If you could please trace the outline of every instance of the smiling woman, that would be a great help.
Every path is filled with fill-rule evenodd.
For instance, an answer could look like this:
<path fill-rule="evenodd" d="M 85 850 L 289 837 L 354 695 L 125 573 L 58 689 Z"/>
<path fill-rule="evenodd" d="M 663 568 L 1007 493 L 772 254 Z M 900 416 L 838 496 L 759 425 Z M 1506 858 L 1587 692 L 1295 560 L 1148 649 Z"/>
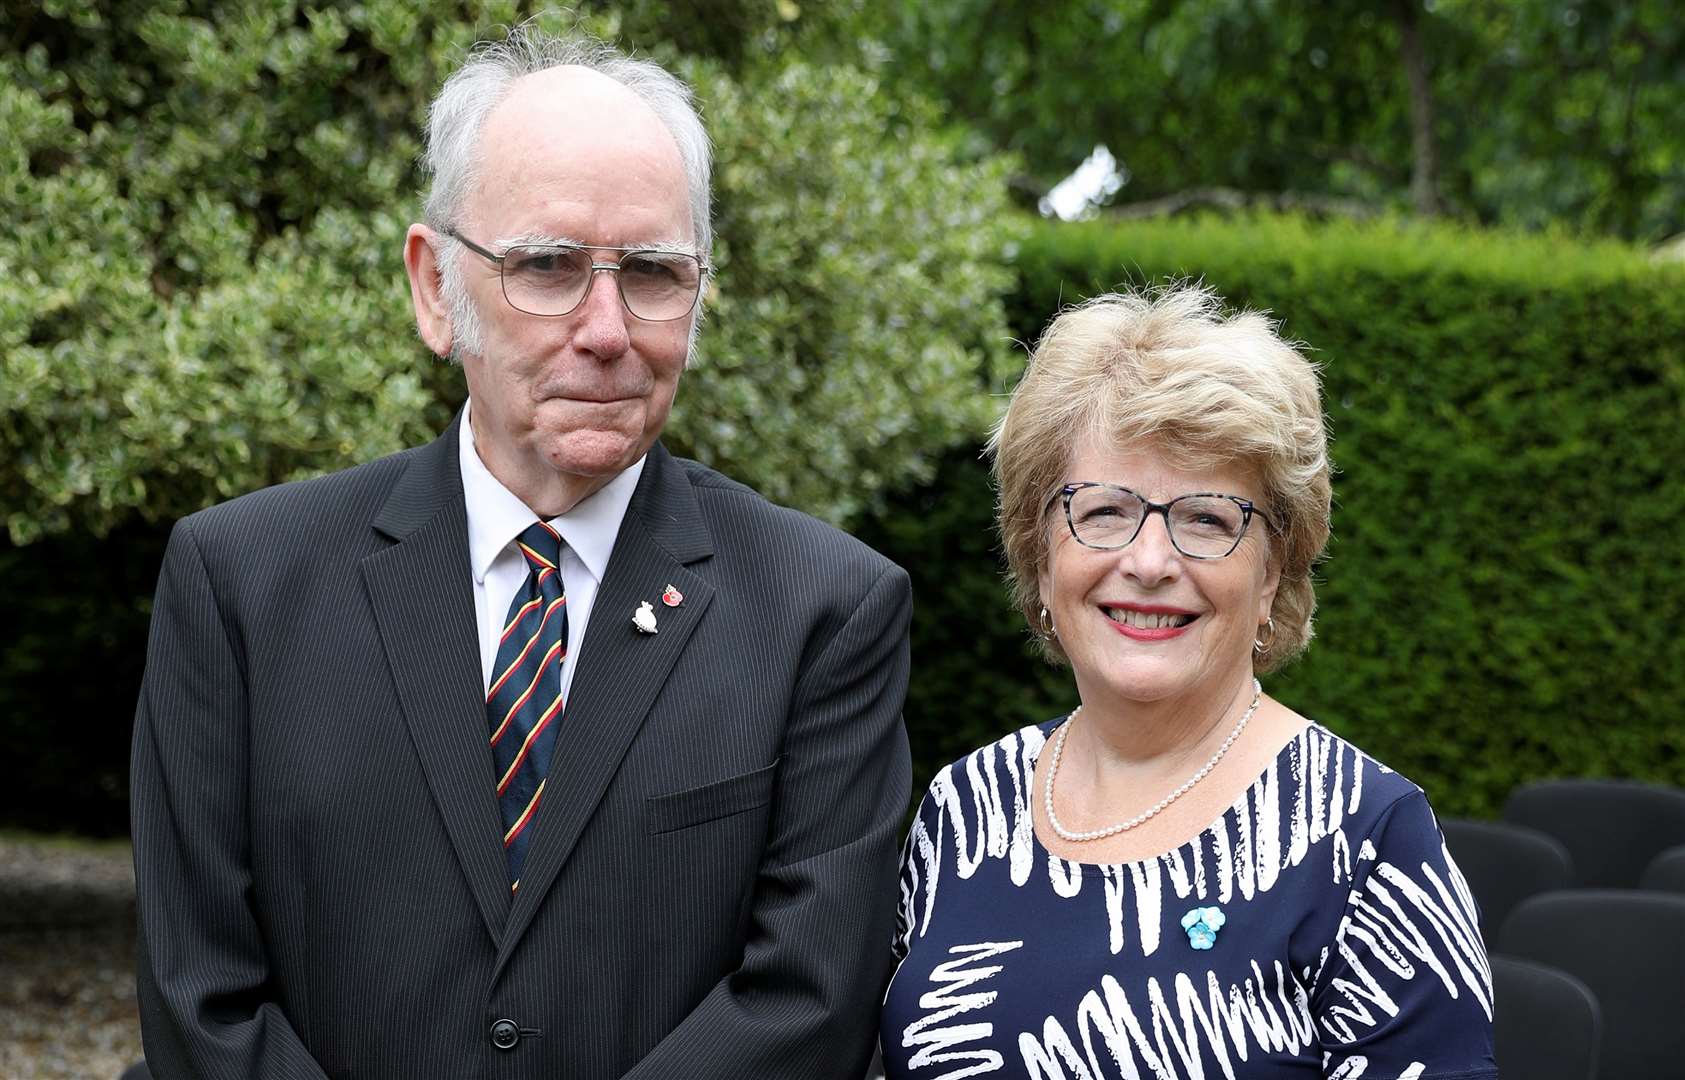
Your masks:
<path fill-rule="evenodd" d="M 1087 434 L 1074 447 L 1068 467 L 1071 510 L 1061 519 L 1049 514 L 1050 544 L 1037 577 L 1038 594 L 1062 652 L 1070 663 L 1091 726 L 1103 715 L 1117 720 L 1121 735 L 1136 741 L 1196 738 L 1190 726 L 1221 713 L 1250 686 L 1253 675 L 1253 640 L 1264 635 L 1282 573 L 1264 529 L 1248 529 L 1253 514 L 1242 510 L 1263 497 L 1257 469 L 1233 464 L 1198 469 L 1177 466 L 1170 451 L 1153 440 L 1124 451 Z M 1125 513 L 1094 504 L 1097 478 L 1127 483 L 1161 501 L 1148 503 L 1128 488 L 1114 487 Z M 1155 709 L 1164 719 L 1152 727 L 1122 714 Z M 1126 519 L 1130 502 L 1137 505 L 1134 521 L 1122 530 L 1109 523 Z M 1157 506 L 1164 525 L 1148 521 L 1147 506 Z"/>
<path fill-rule="evenodd" d="M 1259 314 L 1225 315 L 1211 291 L 1189 288 L 1101 297 L 1059 315 L 1041 339 L 991 443 L 1000 495 L 1000 527 L 1015 597 L 1049 659 L 1069 665 L 1082 705 L 1068 716 L 1015 731 L 937 773 L 905 845 L 896 974 L 883 1008 L 883 1045 L 888 1078 L 943 1077 L 959 1061 L 968 1075 L 1314 1077 L 1493 1078 L 1490 977 L 1471 901 L 1420 789 L 1263 692 L 1255 677 L 1293 658 L 1308 644 L 1315 602 L 1310 573 L 1329 536 L 1330 470 L 1316 369 Z"/>

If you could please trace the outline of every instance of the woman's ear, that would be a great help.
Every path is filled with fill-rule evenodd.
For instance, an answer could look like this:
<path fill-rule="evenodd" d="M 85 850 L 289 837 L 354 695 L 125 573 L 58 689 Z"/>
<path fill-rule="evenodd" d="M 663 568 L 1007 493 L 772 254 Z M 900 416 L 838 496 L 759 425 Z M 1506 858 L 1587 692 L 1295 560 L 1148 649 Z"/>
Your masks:
<path fill-rule="evenodd" d="M 1261 625 L 1270 618 L 1275 597 L 1279 588 L 1281 576 L 1281 560 L 1277 556 L 1275 547 L 1272 543 L 1271 553 L 1265 564 L 1265 578 L 1259 600 L 1258 623 Z"/>

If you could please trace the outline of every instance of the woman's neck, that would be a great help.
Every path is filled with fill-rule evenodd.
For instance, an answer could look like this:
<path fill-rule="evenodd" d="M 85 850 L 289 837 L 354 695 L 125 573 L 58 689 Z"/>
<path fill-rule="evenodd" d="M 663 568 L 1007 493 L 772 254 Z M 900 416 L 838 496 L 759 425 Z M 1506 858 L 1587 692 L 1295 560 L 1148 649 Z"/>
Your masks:
<path fill-rule="evenodd" d="M 1080 716 L 1069 737 L 1068 755 L 1088 759 L 1088 766 L 1102 776 L 1112 773 L 1139 778 L 1203 764 L 1234 728 L 1238 720 L 1253 702 L 1256 684 L 1249 670 L 1193 693 L 1152 701 L 1125 701 L 1109 695 L 1085 694 Z"/>

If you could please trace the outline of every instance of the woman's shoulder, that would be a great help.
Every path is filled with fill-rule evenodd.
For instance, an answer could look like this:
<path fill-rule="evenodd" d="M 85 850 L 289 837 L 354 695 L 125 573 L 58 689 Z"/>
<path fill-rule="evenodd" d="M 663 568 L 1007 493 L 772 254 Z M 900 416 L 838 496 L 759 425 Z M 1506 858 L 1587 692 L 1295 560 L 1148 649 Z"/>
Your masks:
<path fill-rule="evenodd" d="M 925 793 L 925 801 L 940 801 L 956 792 L 968 792 L 979 785 L 997 792 L 1003 783 L 1022 782 L 1034 765 L 1051 733 L 1069 714 L 1061 714 L 1044 722 L 1024 725 L 974 749 L 942 766 L 934 775 Z"/>
<path fill-rule="evenodd" d="M 1347 817 L 1379 826 L 1402 805 L 1427 805 L 1427 794 L 1420 785 L 1324 724 L 1312 720 L 1290 748 L 1301 759 L 1295 771 L 1307 785 L 1315 778 L 1337 789 L 1345 801 Z"/>

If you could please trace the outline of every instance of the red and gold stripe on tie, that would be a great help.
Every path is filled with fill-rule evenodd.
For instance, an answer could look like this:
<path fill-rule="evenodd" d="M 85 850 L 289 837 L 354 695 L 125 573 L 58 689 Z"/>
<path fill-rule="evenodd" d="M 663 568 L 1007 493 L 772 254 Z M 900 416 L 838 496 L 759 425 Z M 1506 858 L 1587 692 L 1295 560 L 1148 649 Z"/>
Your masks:
<path fill-rule="evenodd" d="M 507 730 L 512 720 L 535 691 L 542 676 L 552 662 L 560 663 L 560 657 L 565 655 L 563 643 L 559 641 L 552 644 L 548 653 L 538 665 L 528 686 L 511 705 L 499 726 L 490 737 L 489 744 L 495 746 Z"/>
<path fill-rule="evenodd" d="M 516 611 L 513 617 L 501 633 L 499 641 L 500 645 L 508 639 L 512 633 L 528 614 L 543 603 L 543 598 L 539 596 L 529 601 Z"/>
<path fill-rule="evenodd" d="M 532 821 L 532 814 L 538 811 L 538 800 L 544 798 L 544 784 L 549 780 L 539 780 L 537 792 L 532 792 L 532 799 L 527 802 L 527 809 L 521 810 L 521 817 L 517 817 L 516 823 L 509 827 L 509 832 L 504 832 L 504 848 L 516 841 L 516 837 L 521 835 L 521 831 L 527 827 L 527 822 Z"/>
<path fill-rule="evenodd" d="M 526 827 L 531 820 L 542 798 L 546 781 L 541 781 L 523 812 L 505 834 L 504 843 L 505 847 L 511 844 L 515 839 Z"/>
<path fill-rule="evenodd" d="M 565 597 L 560 597 L 547 607 L 540 623 L 517 656 L 493 682 L 486 693 L 488 703 L 502 687 L 504 683 L 525 660 L 532 647 L 540 639 L 551 616 L 565 604 Z M 538 598 L 522 607 L 523 614 L 542 602 L 542 598 Z M 509 631 L 519 621 L 518 617 L 504 632 L 504 639 L 507 639 Z"/>
<path fill-rule="evenodd" d="M 530 822 L 542 798 L 546 781 L 541 781 L 532 798 L 518 819 L 505 834 L 504 843 L 506 849 L 521 834 Z M 512 895 L 518 890 L 520 882 L 518 878 L 511 882 L 511 891 Z"/>
<path fill-rule="evenodd" d="M 548 726 L 562 706 L 562 698 L 559 693 L 530 730 L 515 757 L 498 784 L 497 791 L 498 797 L 502 796 L 525 760 L 533 743 Z M 536 794 L 534 801 L 528 808 L 528 814 L 536 803 Z M 520 821 L 526 820 L 524 813 Z"/>
<path fill-rule="evenodd" d="M 547 559 L 523 542 L 517 541 L 517 544 L 531 563 L 536 567 L 553 571 L 557 568 L 554 563 Z"/>

